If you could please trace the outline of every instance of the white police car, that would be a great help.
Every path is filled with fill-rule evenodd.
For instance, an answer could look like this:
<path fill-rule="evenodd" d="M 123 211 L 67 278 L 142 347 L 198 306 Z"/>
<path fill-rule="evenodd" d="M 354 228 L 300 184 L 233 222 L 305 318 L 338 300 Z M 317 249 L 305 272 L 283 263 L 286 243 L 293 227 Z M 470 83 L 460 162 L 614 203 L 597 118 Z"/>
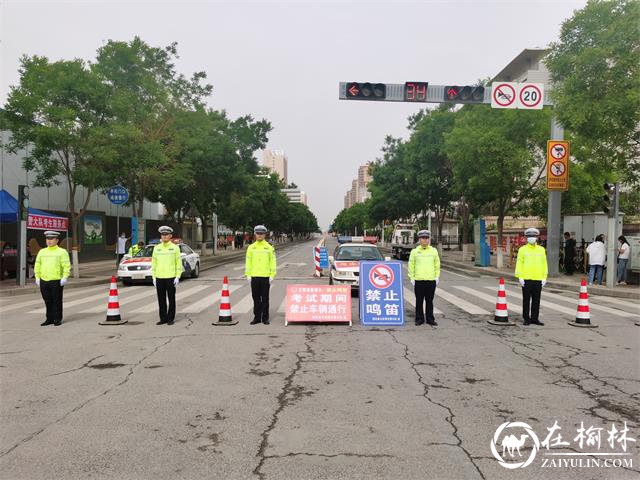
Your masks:
<path fill-rule="evenodd" d="M 156 243 L 148 245 L 134 256 L 125 255 L 119 265 L 117 275 L 123 284 L 127 285 L 136 282 L 152 282 L 152 255 L 153 249 Z M 194 251 L 180 239 L 176 238 L 171 241 L 178 245 L 180 249 L 182 262 L 184 270 L 182 274 L 183 279 L 185 277 L 198 278 L 200 271 L 200 259 L 199 254 Z"/>
<path fill-rule="evenodd" d="M 337 246 L 333 256 L 329 256 L 330 266 L 329 285 L 349 285 L 354 292 L 359 290 L 359 264 L 361 260 L 372 260 L 389 261 L 391 257 L 384 257 L 378 248 L 374 245 L 370 243 L 343 243 Z"/>

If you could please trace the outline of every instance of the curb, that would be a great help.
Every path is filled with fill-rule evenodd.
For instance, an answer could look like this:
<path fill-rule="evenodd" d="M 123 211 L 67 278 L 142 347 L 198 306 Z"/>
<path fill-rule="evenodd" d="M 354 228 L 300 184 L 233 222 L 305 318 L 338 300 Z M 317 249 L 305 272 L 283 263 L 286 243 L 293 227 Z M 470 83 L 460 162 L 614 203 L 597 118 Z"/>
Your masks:
<path fill-rule="evenodd" d="M 222 256 L 211 256 L 201 257 L 201 265 L 200 272 L 204 271 L 244 258 L 247 250 L 243 250 L 238 252 Z M 83 281 L 75 282 L 73 280 L 65 286 L 65 290 L 105 284 L 110 284 L 112 273 L 105 276 L 89 280 Z M 0 298 L 7 298 L 17 296 L 30 294 L 36 292 L 35 284 L 30 284 L 23 287 L 12 287 L 0 292 Z M 305 242 L 293 242 L 280 245 L 273 247 L 277 250 L 289 245 L 296 245 Z M 211 258 L 211 260 L 205 262 L 204 258 Z"/>

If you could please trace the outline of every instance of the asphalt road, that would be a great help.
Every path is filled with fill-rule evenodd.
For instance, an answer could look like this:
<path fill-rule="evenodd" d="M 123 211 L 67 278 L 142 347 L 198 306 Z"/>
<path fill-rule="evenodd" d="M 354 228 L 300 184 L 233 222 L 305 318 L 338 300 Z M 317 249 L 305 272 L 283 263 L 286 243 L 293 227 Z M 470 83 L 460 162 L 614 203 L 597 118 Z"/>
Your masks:
<path fill-rule="evenodd" d="M 5 479 L 365 479 L 617 479 L 640 478 L 638 441 L 617 442 L 610 448 L 605 430 L 628 428 L 627 437 L 637 440 L 640 435 L 640 381 L 638 305 L 613 299 L 592 300 L 592 321 L 600 327 L 580 330 L 567 324 L 576 308 L 576 295 L 544 290 L 542 312 L 545 327 L 495 327 L 486 322 L 492 318 L 498 282 L 481 275 L 444 271 L 436 300 L 438 327 L 413 326 L 413 306 L 405 304 L 406 324 L 402 327 L 363 327 L 358 320 L 357 298 L 353 298 L 353 325 L 284 325 L 283 303 L 287 283 L 327 284 L 327 279 L 314 279 L 310 243 L 279 251 L 279 273 L 271 292 L 271 325 L 251 325 L 249 285 L 242 279 L 242 261 L 217 267 L 179 285 L 178 315 L 174 326 L 158 326 L 153 288 L 146 286 L 120 288 L 121 312 L 130 323 L 120 326 L 98 326 L 105 314 L 107 292 L 102 285 L 69 291 L 65 301 L 65 321 L 61 327 L 40 327 L 42 305 L 37 294 L 0 300 L 0 478 Z M 490 451 L 497 427 L 507 422 L 525 422 L 530 428 L 509 426 L 504 430 L 523 442 L 520 449 L 501 456 L 509 463 L 534 457 L 529 466 L 507 470 Z M 218 314 L 216 302 L 224 274 L 230 276 L 232 308 L 240 324 L 230 327 L 211 326 Z M 556 420 L 566 446 L 536 447 L 532 433 L 542 442 Z M 601 447 L 578 443 L 580 424 L 601 429 Z M 512 319 L 519 322 L 520 293 L 512 283 L 506 290 Z M 621 467 L 604 467 L 604 459 L 620 461 Z M 571 466 L 571 459 L 582 462 L 583 467 Z M 503 452 L 500 436 L 495 450 Z"/>

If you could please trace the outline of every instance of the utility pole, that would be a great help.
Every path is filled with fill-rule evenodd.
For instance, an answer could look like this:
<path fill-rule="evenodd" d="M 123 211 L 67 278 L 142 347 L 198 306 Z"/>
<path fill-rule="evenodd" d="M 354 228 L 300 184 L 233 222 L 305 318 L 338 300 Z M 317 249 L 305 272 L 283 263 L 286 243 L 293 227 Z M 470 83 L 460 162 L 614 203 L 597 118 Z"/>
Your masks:
<path fill-rule="evenodd" d="M 559 273 L 559 253 L 561 245 L 561 211 L 562 191 L 554 190 L 549 190 L 548 195 L 547 235 L 547 244 L 546 249 L 547 253 L 548 273 L 549 276 L 557 276 Z M 564 129 L 558 122 L 554 115 L 551 121 L 551 133 L 550 131 L 551 140 L 564 140 Z"/>
<path fill-rule="evenodd" d="M 620 184 L 616 183 L 614 186 L 613 195 L 613 215 L 609 214 L 608 222 L 607 243 L 607 261 L 606 284 L 607 288 L 614 288 L 616 283 L 617 269 L 617 241 L 619 234 L 618 229 L 619 207 L 619 200 Z"/>

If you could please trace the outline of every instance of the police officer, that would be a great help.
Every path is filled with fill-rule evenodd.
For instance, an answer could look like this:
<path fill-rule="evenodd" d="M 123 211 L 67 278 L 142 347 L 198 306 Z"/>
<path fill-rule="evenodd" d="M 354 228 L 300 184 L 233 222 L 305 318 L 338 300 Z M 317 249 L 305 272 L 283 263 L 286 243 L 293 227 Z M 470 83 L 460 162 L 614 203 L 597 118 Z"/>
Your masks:
<path fill-rule="evenodd" d="M 408 264 L 408 275 L 414 288 L 416 299 L 416 312 L 415 325 L 421 325 L 425 323 L 425 315 L 427 324 L 437 326 L 433 312 L 433 300 L 436 287 L 439 283 L 440 271 L 440 261 L 437 249 L 430 246 L 430 239 L 431 233 L 427 230 L 418 231 L 419 245 L 411 251 Z M 426 301 L 426 314 L 423 309 L 423 305 Z"/>
<path fill-rule="evenodd" d="M 535 228 L 529 228 L 524 232 L 527 239 L 527 244 L 523 246 L 518 250 L 515 274 L 522 288 L 523 296 L 523 315 L 524 325 L 534 324 L 541 326 L 545 324 L 539 321 L 539 307 L 542 287 L 545 286 L 548 272 L 546 253 L 545 249 L 537 243 L 540 232 Z"/>
<path fill-rule="evenodd" d="M 176 311 L 175 296 L 176 288 L 179 282 L 183 268 L 180 253 L 180 248 L 171 241 L 173 230 L 170 226 L 161 226 L 158 230 L 161 236 L 161 243 L 157 245 L 153 248 L 152 259 L 152 273 L 153 283 L 156 288 L 158 299 L 160 320 L 155 324 L 160 325 L 164 324 L 173 325 Z M 167 298 L 169 306 L 167 310 Z"/>
<path fill-rule="evenodd" d="M 46 319 L 40 326 L 54 325 L 58 326 L 62 324 L 63 301 L 63 288 L 70 274 L 70 262 L 68 252 L 58 246 L 60 232 L 52 231 L 44 231 L 47 247 L 40 250 L 37 255 L 34 267 L 36 284 L 39 288 L 46 306 Z"/>
<path fill-rule="evenodd" d="M 144 247 L 144 242 L 140 241 L 135 245 L 133 245 L 130 247 L 128 252 L 130 256 L 134 256 L 141 251 Z"/>
<path fill-rule="evenodd" d="M 264 225 L 259 225 L 254 228 L 255 240 L 247 249 L 246 257 L 245 274 L 251 285 L 252 296 L 254 303 L 254 317 L 250 324 L 253 325 L 260 323 L 267 325 L 270 323 L 269 318 L 269 292 L 270 286 L 276 274 L 276 257 L 274 247 L 265 240 L 267 229 Z"/>

